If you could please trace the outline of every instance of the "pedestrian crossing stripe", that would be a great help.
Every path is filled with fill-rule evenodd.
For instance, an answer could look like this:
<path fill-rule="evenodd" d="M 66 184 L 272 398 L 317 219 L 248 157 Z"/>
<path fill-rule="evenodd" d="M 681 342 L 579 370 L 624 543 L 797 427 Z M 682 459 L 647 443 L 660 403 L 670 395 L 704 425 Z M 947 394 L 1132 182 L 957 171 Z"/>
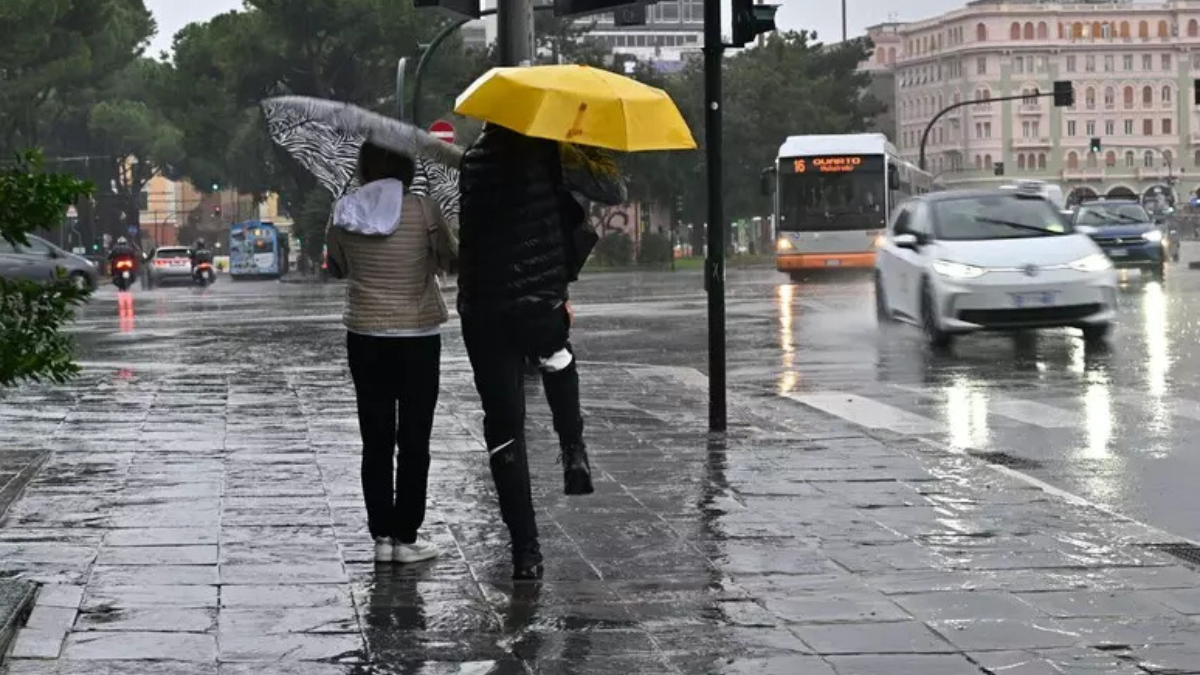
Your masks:
<path fill-rule="evenodd" d="M 872 399 L 853 394 L 836 392 L 795 394 L 786 394 L 787 397 L 802 404 L 822 411 L 863 427 L 871 429 L 883 429 L 902 434 L 917 434 L 938 433 L 946 430 L 946 425 L 930 419 Z"/>

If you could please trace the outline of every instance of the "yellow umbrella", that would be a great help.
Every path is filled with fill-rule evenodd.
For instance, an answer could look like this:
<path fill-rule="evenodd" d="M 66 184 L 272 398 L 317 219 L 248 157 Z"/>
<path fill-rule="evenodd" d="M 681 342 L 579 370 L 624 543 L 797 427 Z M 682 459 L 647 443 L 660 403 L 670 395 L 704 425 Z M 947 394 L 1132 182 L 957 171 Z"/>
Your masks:
<path fill-rule="evenodd" d="M 676 105 L 664 91 L 611 72 L 582 65 L 556 65 L 518 68 L 494 68 L 477 80 L 457 98 L 455 113 L 490 122 L 528 136 L 629 152 L 638 151 L 694 149 L 696 144 Z"/>

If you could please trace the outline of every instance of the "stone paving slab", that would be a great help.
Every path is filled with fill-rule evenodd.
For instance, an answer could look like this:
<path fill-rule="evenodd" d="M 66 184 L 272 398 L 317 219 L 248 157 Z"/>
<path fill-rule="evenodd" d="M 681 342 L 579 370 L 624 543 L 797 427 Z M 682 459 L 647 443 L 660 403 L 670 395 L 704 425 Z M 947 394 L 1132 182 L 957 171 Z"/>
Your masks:
<path fill-rule="evenodd" d="M 0 430 L 0 449 L 16 446 L 12 433 L 33 434 L 53 453 L 0 524 L 0 572 L 45 584 L 3 670 L 10 675 L 83 674 L 315 675 L 552 673 L 902 675 L 1200 673 L 1200 575 L 1180 561 L 1144 545 L 1164 542 L 1163 534 L 1099 510 L 1059 500 L 981 462 L 902 439 L 870 436 L 832 417 L 772 396 L 732 396 L 733 430 L 723 438 L 704 433 L 705 389 L 695 370 L 586 363 L 583 373 L 597 493 L 585 498 L 563 496 L 548 412 L 536 386 L 529 386 L 531 453 L 548 573 L 542 585 L 514 587 L 481 439 L 480 414 L 466 363 L 447 358 L 436 425 L 427 533 L 444 553 L 437 561 L 410 567 L 375 566 L 358 488 L 358 442 L 351 388 L 341 362 L 266 372 L 230 365 L 222 378 L 199 382 L 164 369 L 119 375 L 96 369 L 58 390 L 25 387 L 0 398 L 0 416 L 20 423 Z M 103 402 L 87 393 L 103 387 Z"/>

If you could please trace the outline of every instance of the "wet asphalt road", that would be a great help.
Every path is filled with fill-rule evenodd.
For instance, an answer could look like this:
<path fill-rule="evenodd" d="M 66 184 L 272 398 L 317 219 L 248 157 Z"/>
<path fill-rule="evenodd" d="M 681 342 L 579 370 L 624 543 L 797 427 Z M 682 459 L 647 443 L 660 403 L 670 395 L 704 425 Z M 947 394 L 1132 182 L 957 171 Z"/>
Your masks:
<path fill-rule="evenodd" d="M 1200 355 L 1200 272 L 1185 269 L 1188 258 L 1200 259 L 1200 245 L 1190 244 L 1164 284 L 1143 282 L 1132 274 L 1121 295 L 1120 322 L 1107 349 L 1088 350 L 1070 330 L 1029 336 L 983 335 L 961 339 L 951 354 L 935 355 L 926 350 L 915 328 L 875 326 L 869 277 L 841 275 L 794 283 L 770 270 L 733 270 L 727 279 L 730 386 L 764 395 L 789 397 L 886 435 L 917 436 L 993 457 L 1062 489 L 1185 538 L 1200 540 L 1200 502 L 1191 498 L 1200 482 L 1200 368 L 1193 364 Z M 219 372 L 222 362 L 259 363 L 265 369 L 327 362 L 343 358 L 342 286 L 230 281 L 224 277 L 212 289 L 170 288 L 136 292 L 123 300 L 107 286 L 82 313 L 76 329 L 84 363 Z M 698 272 L 591 274 L 575 288 L 577 350 L 584 361 L 681 366 L 707 371 L 706 300 Z M 454 321 L 447 334 L 446 354 L 461 355 L 461 344 Z"/>

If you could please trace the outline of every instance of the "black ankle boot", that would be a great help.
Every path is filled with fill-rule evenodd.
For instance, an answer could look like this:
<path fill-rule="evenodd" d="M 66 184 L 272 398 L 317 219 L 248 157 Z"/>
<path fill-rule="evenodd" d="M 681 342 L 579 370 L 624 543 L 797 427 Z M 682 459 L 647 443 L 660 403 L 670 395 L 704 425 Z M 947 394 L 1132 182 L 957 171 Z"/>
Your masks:
<path fill-rule="evenodd" d="M 538 542 L 532 544 L 520 545 L 514 544 L 513 557 L 513 573 L 512 577 L 514 581 L 537 581 L 542 579 L 544 572 L 543 559 Z"/>
<path fill-rule="evenodd" d="M 564 494 L 569 495 L 588 495 L 594 492 L 590 467 L 585 444 L 580 441 L 563 446 L 561 455 L 564 477 Z"/>

